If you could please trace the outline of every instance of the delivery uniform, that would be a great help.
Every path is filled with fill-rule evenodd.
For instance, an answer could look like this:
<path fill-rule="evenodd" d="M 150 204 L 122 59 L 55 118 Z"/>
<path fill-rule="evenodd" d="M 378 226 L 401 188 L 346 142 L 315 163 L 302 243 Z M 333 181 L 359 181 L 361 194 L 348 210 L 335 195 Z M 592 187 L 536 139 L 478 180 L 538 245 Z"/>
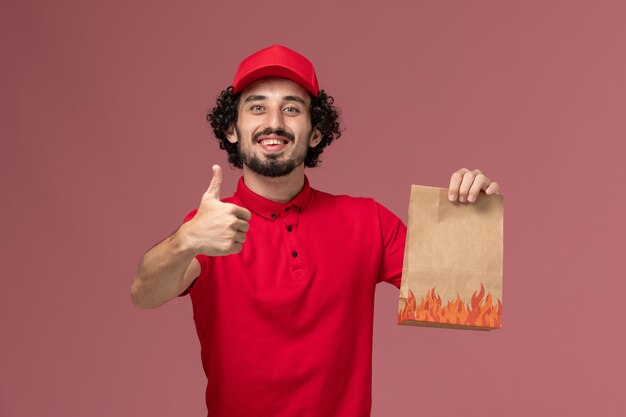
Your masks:
<path fill-rule="evenodd" d="M 404 224 L 395 215 L 372 199 L 330 195 L 311 188 L 306 177 L 303 190 L 288 203 L 277 203 L 255 194 L 245 184 L 242 177 L 233 196 L 223 200 L 247 208 L 252 214 L 242 253 L 219 257 L 197 256 L 202 272 L 185 294 L 191 295 L 195 325 L 201 346 L 202 364 L 207 377 L 206 399 L 209 417 L 336 417 L 368 417 L 371 409 L 372 343 L 375 284 L 385 281 L 400 287 L 406 231 Z M 183 220 L 189 221 L 198 210 L 193 210 Z"/>

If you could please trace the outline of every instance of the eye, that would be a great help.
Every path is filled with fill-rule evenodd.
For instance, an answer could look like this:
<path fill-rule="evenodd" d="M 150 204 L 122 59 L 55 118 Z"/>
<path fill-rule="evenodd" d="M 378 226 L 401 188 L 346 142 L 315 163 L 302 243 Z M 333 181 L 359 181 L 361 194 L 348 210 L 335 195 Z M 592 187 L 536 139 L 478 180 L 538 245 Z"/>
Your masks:
<path fill-rule="evenodd" d="M 256 104 L 254 104 L 249 107 L 249 109 L 253 112 L 262 112 L 264 109 L 262 105 Z"/>
<path fill-rule="evenodd" d="M 297 107 L 289 106 L 284 108 L 284 111 L 288 113 L 295 114 L 299 113 L 300 111 Z"/>

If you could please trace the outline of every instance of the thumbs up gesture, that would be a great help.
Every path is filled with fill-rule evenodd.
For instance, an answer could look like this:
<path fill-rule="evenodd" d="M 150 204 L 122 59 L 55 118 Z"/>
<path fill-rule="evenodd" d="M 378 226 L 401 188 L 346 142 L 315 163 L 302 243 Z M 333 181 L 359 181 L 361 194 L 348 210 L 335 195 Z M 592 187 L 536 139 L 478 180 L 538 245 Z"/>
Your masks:
<path fill-rule="evenodd" d="M 194 248 L 196 253 L 212 256 L 222 256 L 241 252 L 242 245 L 245 241 L 245 234 L 249 229 L 249 221 L 252 215 L 247 209 L 230 203 L 220 202 L 220 189 L 222 182 L 222 171 L 220 165 L 213 165 L 213 177 L 207 190 L 203 195 L 196 214 L 193 219 L 184 224 L 186 228 L 185 233 L 189 243 Z"/>

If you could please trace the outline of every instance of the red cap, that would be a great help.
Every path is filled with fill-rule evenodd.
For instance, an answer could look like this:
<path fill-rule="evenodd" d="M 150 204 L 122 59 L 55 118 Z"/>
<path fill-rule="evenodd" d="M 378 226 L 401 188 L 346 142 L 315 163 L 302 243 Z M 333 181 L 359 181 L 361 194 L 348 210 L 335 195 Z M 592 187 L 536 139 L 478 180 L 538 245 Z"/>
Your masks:
<path fill-rule="evenodd" d="M 258 79 L 275 76 L 289 79 L 299 84 L 307 90 L 314 96 L 318 96 L 319 87 L 314 67 L 312 63 L 305 57 L 298 53 L 290 49 L 280 45 L 272 45 L 253 54 L 243 60 L 240 64 L 233 83 L 234 93 L 238 93 L 246 87 Z"/>

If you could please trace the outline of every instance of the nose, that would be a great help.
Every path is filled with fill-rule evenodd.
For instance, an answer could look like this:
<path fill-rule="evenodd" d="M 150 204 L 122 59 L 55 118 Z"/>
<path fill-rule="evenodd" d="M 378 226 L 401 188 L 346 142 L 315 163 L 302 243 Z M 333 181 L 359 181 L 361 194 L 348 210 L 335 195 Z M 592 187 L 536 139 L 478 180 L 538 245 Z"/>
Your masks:
<path fill-rule="evenodd" d="M 268 127 L 274 130 L 284 130 L 285 127 L 284 122 L 284 114 L 280 107 L 273 107 L 268 111 L 267 116 L 267 127 Z"/>

